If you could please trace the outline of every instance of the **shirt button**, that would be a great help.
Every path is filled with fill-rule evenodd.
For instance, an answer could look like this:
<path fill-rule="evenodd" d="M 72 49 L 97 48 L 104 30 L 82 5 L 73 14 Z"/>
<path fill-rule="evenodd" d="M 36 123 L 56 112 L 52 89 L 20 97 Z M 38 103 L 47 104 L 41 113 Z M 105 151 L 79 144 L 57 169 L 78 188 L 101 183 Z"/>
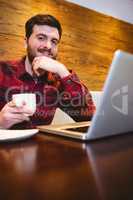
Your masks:
<path fill-rule="evenodd" d="M 72 83 L 72 80 L 69 79 L 68 81 L 67 79 L 67 83 L 70 84 Z"/>

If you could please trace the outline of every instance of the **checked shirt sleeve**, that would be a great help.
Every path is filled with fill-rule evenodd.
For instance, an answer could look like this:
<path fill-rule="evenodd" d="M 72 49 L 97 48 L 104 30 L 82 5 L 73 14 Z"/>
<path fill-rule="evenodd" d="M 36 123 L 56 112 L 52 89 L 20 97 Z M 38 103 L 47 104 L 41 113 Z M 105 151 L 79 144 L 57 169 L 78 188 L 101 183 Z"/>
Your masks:
<path fill-rule="evenodd" d="M 63 90 L 62 91 L 60 97 L 60 108 L 64 111 L 76 121 L 86 121 L 91 120 L 95 110 L 95 107 L 90 93 L 86 86 L 83 84 L 81 82 L 76 74 L 72 72 L 70 75 L 62 79 L 61 80 Z"/>

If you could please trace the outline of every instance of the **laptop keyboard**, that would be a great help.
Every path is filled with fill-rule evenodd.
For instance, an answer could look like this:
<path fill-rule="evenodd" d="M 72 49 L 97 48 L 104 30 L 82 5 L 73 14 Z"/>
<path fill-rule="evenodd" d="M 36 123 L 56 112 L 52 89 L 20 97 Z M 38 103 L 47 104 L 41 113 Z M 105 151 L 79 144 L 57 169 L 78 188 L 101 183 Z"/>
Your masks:
<path fill-rule="evenodd" d="M 75 127 L 71 128 L 67 128 L 64 130 L 71 130 L 69 131 L 79 132 L 86 133 L 89 127 L 90 126 L 84 126 L 82 127 L 77 127 L 73 128 Z"/>

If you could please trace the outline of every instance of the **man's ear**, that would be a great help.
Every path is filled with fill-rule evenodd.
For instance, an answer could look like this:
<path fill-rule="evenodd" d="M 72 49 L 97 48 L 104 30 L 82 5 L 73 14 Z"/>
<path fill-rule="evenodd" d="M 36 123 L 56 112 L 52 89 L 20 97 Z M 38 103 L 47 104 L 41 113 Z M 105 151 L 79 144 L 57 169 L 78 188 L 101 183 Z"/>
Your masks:
<path fill-rule="evenodd" d="M 28 40 L 26 36 L 24 39 L 24 48 L 27 49 L 27 44 Z"/>

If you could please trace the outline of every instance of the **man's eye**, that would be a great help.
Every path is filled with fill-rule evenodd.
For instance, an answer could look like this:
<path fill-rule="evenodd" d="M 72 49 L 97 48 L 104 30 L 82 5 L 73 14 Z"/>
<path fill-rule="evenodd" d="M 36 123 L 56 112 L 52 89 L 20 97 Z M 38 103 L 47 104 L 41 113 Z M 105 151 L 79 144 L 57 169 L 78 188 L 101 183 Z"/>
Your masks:
<path fill-rule="evenodd" d="M 44 38 L 42 37 L 38 37 L 39 40 L 44 40 Z"/>
<path fill-rule="evenodd" d="M 52 43 L 55 45 L 59 44 L 58 43 L 58 41 L 56 40 L 52 40 Z"/>

